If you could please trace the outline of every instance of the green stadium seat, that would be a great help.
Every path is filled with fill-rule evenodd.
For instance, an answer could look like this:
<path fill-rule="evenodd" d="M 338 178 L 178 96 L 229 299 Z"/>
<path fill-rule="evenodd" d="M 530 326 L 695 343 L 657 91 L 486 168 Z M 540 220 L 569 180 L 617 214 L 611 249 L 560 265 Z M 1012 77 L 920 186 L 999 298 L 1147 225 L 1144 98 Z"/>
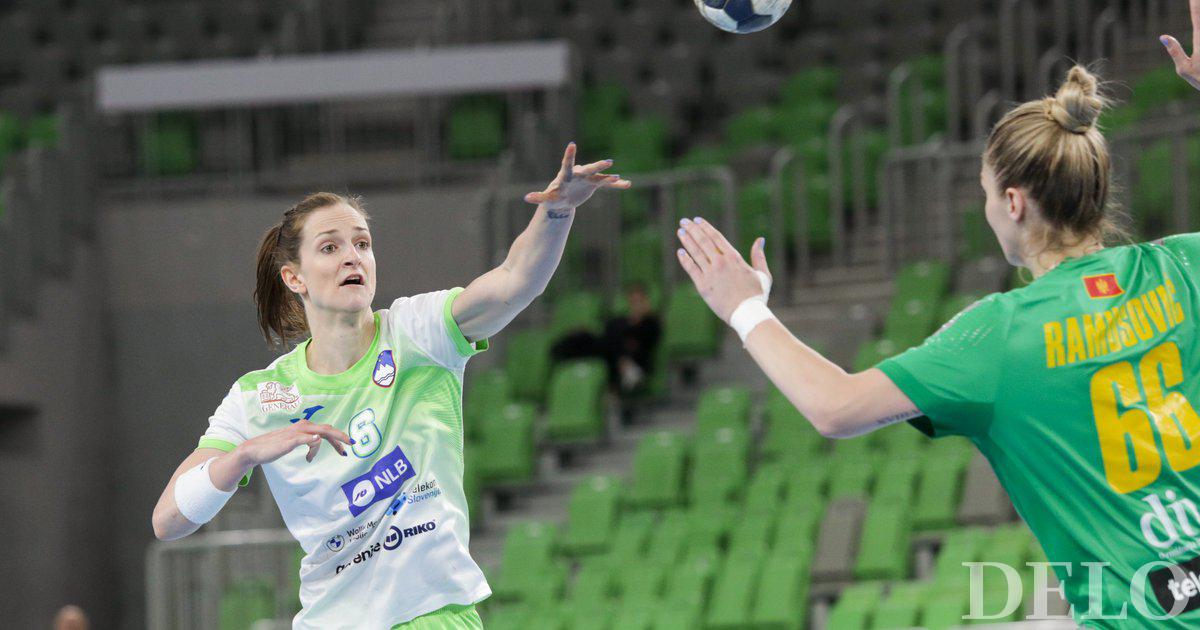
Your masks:
<path fill-rule="evenodd" d="M 913 299 L 921 299 L 937 304 L 944 297 L 949 287 L 951 276 L 950 266 L 946 263 L 941 261 L 921 261 L 907 265 L 900 270 L 896 280 L 896 289 L 894 301 L 901 301 Z"/>
<path fill-rule="evenodd" d="M 830 610 L 826 625 L 826 630 L 861 630 L 868 627 L 882 598 L 882 583 L 876 582 L 859 582 L 846 587 Z"/>
<path fill-rule="evenodd" d="M 689 520 L 688 513 L 682 510 L 668 510 L 661 513 L 656 527 L 653 531 L 643 558 L 648 563 L 665 567 L 674 565 L 684 553 L 689 529 Z"/>
<path fill-rule="evenodd" d="M 886 131 L 879 129 L 867 129 L 851 135 L 842 155 L 844 162 L 844 181 L 843 192 L 845 203 L 850 207 L 854 202 L 854 187 L 852 183 L 859 173 L 854 166 L 855 155 L 861 153 L 865 159 L 863 163 L 866 189 L 866 200 L 869 207 L 877 207 L 879 190 L 877 172 L 889 147 L 889 142 Z"/>
<path fill-rule="evenodd" d="M 947 630 L 961 627 L 964 623 L 963 617 L 969 613 L 969 591 L 965 588 L 936 585 L 931 588 L 924 607 L 921 613 L 922 627 L 932 630 Z"/>
<path fill-rule="evenodd" d="M 20 119 L 16 115 L 6 112 L 0 112 L 0 166 L 3 165 L 4 158 L 20 149 L 24 143 L 24 136 Z"/>
<path fill-rule="evenodd" d="M 906 422 L 902 422 L 876 431 L 873 437 L 876 445 L 890 457 L 911 459 L 922 457 L 924 450 L 932 440 Z"/>
<path fill-rule="evenodd" d="M 857 497 L 866 498 L 869 494 L 876 475 L 877 459 L 870 457 L 839 457 L 835 455 L 832 460 L 833 466 L 830 476 L 829 498 L 834 499 L 850 497 Z M 863 436 L 855 439 L 864 440 Z"/>
<path fill-rule="evenodd" d="M 747 488 L 744 506 L 747 515 L 776 515 L 784 501 L 785 479 L 785 468 L 781 463 L 772 462 L 760 465 L 753 475 Z"/>
<path fill-rule="evenodd" d="M 606 559 L 597 557 L 588 560 L 582 563 L 573 580 L 567 599 L 573 607 L 587 609 L 605 607 L 614 593 L 613 567 Z"/>
<path fill-rule="evenodd" d="M 774 143 L 779 139 L 781 124 L 780 118 L 773 108 L 762 106 L 741 111 L 728 118 L 725 124 L 725 138 L 728 147 L 733 150 L 737 150 L 761 143 Z"/>
<path fill-rule="evenodd" d="M 696 436 L 697 440 L 703 440 L 714 435 L 721 428 L 749 429 L 752 398 L 748 390 L 736 387 L 719 387 L 706 390 L 701 396 L 697 405 L 697 425 Z"/>
<path fill-rule="evenodd" d="M 249 630 L 259 620 L 275 618 L 275 590 L 270 582 L 259 580 L 243 580 L 231 584 L 222 596 L 219 605 L 218 627 L 222 630 Z"/>
<path fill-rule="evenodd" d="M 543 401 L 550 375 L 550 336 L 548 331 L 539 329 L 528 329 L 513 334 L 506 351 L 506 371 L 509 377 L 513 397 L 532 402 L 539 403 Z"/>
<path fill-rule="evenodd" d="M 927 457 L 923 460 L 913 507 L 913 525 L 916 530 L 948 528 L 954 526 L 966 469 L 969 459 L 960 457 L 946 456 L 937 456 L 931 448 Z"/>
<path fill-rule="evenodd" d="M 795 105 L 821 100 L 826 101 L 833 101 L 836 97 L 836 89 L 841 80 L 841 72 L 835 68 L 828 66 L 816 66 L 797 72 L 788 79 L 780 91 L 780 102 Z"/>
<path fill-rule="evenodd" d="M 987 532 L 978 528 L 966 528 L 951 531 L 944 540 L 935 559 L 934 572 L 934 581 L 942 588 L 966 588 L 968 584 L 968 572 L 962 563 L 978 561 L 984 546 L 988 540 Z"/>
<path fill-rule="evenodd" d="M 722 332 L 721 321 L 713 314 L 690 282 L 676 286 L 668 299 L 664 320 L 663 343 L 670 360 L 691 360 L 713 357 L 717 352 Z"/>
<path fill-rule="evenodd" d="M 796 504 L 789 505 L 780 513 L 771 544 L 772 556 L 795 558 L 807 565 L 811 562 L 813 549 L 825 507 L 823 503 L 813 503 L 808 505 Z"/>
<path fill-rule="evenodd" d="M 580 555 L 597 553 L 605 550 L 611 541 L 619 513 L 619 484 L 616 479 L 606 476 L 595 476 L 584 480 L 577 485 L 570 498 L 568 523 L 560 543 L 560 550 L 567 555 Z"/>
<path fill-rule="evenodd" d="M 597 154 L 611 153 L 611 135 L 613 128 L 621 122 L 627 109 L 628 94 L 626 89 L 619 84 L 607 83 L 590 87 L 584 90 L 581 101 L 580 132 L 583 145 L 589 151 Z"/>
<path fill-rule="evenodd" d="M 1029 530 L 1022 522 L 997 526 L 989 539 L 980 552 L 980 561 L 1003 563 L 1020 570 L 1024 568 L 1026 562 L 1030 559 L 1036 542 Z"/>
<path fill-rule="evenodd" d="M 199 144 L 195 118 L 191 116 L 176 114 L 164 114 L 157 117 L 150 130 L 141 137 L 140 155 L 144 172 L 152 176 L 173 176 L 186 175 L 195 171 L 199 164 Z"/>
<path fill-rule="evenodd" d="M 660 229 L 652 226 L 629 231 L 622 235 L 620 244 L 621 260 L 621 281 L 624 288 L 633 283 L 639 283 L 645 287 L 654 307 L 659 308 L 661 304 L 661 290 L 663 279 L 662 235 Z M 618 313 L 624 309 L 613 308 Z M 623 304 L 624 296 L 623 292 L 620 297 Z"/>
<path fill-rule="evenodd" d="M 750 619 L 752 627 L 786 630 L 797 630 L 809 626 L 806 622 L 808 611 L 808 583 L 806 562 L 800 558 L 771 554 L 764 563 L 758 582 L 755 588 L 756 596 Z"/>
<path fill-rule="evenodd" d="M 488 630 L 526 630 L 545 619 L 539 616 L 539 611 L 535 611 L 532 607 L 526 604 L 511 604 L 509 605 L 494 605 L 485 610 L 480 609 L 480 615 Z"/>
<path fill-rule="evenodd" d="M 904 350 L 895 340 L 885 338 L 877 340 L 869 340 L 861 344 L 854 360 L 853 371 L 861 372 L 874 367 L 885 359 L 895 356 Z"/>
<path fill-rule="evenodd" d="M 689 477 L 689 496 L 692 506 L 726 505 L 737 497 L 746 485 L 749 463 L 750 437 L 746 427 L 723 427 L 713 431 L 710 435 L 698 437 L 692 449 L 691 470 Z"/>
<path fill-rule="evenodd" d="M 651 533 L 655 526 L 655 514 L 651 511 L 626 511 L 621 513 L 615 530 L 607 558 L 620 565 L 631 563 L 636 560 L 640 559 L 647 548 Z"/>
<path fill-rule="evenodd" d="M 464 394 L 463 412 L 466 438 L 477 439 L 487 418 L 502 409 L 509 401 L 511 394 L 511 387 L 508 376 L 503 370 L 491 369 L 473 375 L 467 381 L 468 385 Z"/>
<path fill-rule="evenodd" d="M 59 117 L 50 113 L 31 118 L 26 125 L 27 146 L 52 148 L 58 145 L 59 127 Z"/>
<path fill-rule="evenodd" d="M 533 405 L 526 403 L 511 403 L 503 406 L 496 415 L 489 417 L 480 430 L 479 445 L 486 456 L 480 459 L 477 466 L 482 481 L 486 484 L 519 482 L 531 480 L 536 472 L 536 450 L 534 426 L 536 417 L 536 410 Z"/>
<path fill-rule="evenodd" d="M 661 170 L 666 166 L 667 144 L 667 126 L 664 121 L 651 117 L 622 120 L 611 128 L 611 156 L 620 167 L 622 173 L 641 173 Z"/>
<path fill-rule="evenodd" d="M 815 453 L 805 458 L 783 462 L 786 472 L 785 502 L 789 503 L 799 500 L 807 501 L 816 496 L 827 496 L 828 483 L 832 462 L 831 457 L 824 453 Z"/>
<path fill-rule="evenodd" d="M 781 107 L 778 116 L 779 134 L 782 141 L 788 145 L 798 149 L 805 143 L 813 139 L 818 139 L 823 142 L 828 134 L 829 124 L 837 109 L 837 103 L 826 100 L 812 100 Z M 824 172 L 823 168 L 812 169 L 813 165 L 806 161 L 804 165 L 814 172 Z M 827 157 L 823 161 L 827 165 Z"/>
<path fill-rule="evenodd" d="M 1128 104 L 1108 108 L 1102 111 L 1098 121 L 1098 126 L 1106 135 L 1130 130 L 1142 119 L 1143 113 L 1138 107 Z"/>
<path fill-rule="evenodd" d="M 897 630 L 921 626 L 919 621 L 928 596 L 929 584 L 923 583 L 909 582 L 892 584 L 887 596 L 879 603 L 871 630 Z"/>
<path fill-rule="evenodd" d="M 625 499 L 632 507 L 670 507 L 682 504 L 684 497 L 684 481 L 686 469 L 687 449 L 685 441 L 678 433 L 663 431 L 645 436 L 638 445 L 634 460 L 633 483 Z"/>
<path fill-rule="evenodd" d="M 826 449 L 828 441 L 778 389 L 772 387 L 767 397 L 765 418 L 766 430 L 761 446 L 761 451 L 764 458 L 770 460 L 777 460 L 797 458 Z"/>
<path fill-rule="evenodd" d="M 576 292 L 562 296 L 556 301 L 551 322 L 551 337 L 556 341 L 569 334 L 580 331 L 585 331 L 595 335 L 602 334 L 604 327 L 604 303 L 602 297 L 596 293 L 586 292 Z"/>
<path fill-rule="evenodd" d="M 526 599 L 545 588 L 545 584 L 556 571 L 552 568 L 552 553 L 555 545 L 557 530 L 553 524 L 539 521 L 527 521 L 514 524 L 507 532 L 502 555 L 502 564 L 497 579 L 491 581 L 494 595 L 498 601 Z"/>
<path fill-rule="evenodd" d="M 869 506 L 865 520 L 854 572 L 857 579 L 901 579 L 907 577 L 911 564 L 909 549 L 911 537 L 911 517 L 908 504 L 888 499 L 874 499 Z"/>
<path fill-rule="evenodd" d="M 671 563 L 662 563 L 653 558 L 645 558 L 628 565 L 615 567 L 614 577 L 622 607 L 639 610 L 654 606 L 658 600 L 666 582 Z"/>
<path fill-rule="evenodd" d="M 774 538 L 777 515 L 781 510 L 777 510 L 771 512 L 755 511 L 743 511 L 739 512 L 729 534 L 729 554 L 738 555 L 760 549 L 769 549 Z"/>
<path fill-rule="evenodd" d="M 729 554 L 724 561 L 723 565 L 714 582 L 712 598 L 707 616 L 707 627 L 716 629 L 729 628 L 744 628 L 749 625 L 752 612 L 754 589 L 759 580 L 766 557 L 765 548 L 745 549 L 739 554 Z"/>
<path fill-rule="evenodd" d="M 908 505 L 912 502 L 915 493 L 920 464 L 924 461 L 901 454 L 890 454 L 883 464 L 873 491 L 873 499 L 900 503 Z M 920 435 L 915 429 L 904 428 L 908 431 Z"/>
<path fill-rule="evenodd" d="M 972 205 L 960 213 L 962 223 L 963 243 L 962 255 L 963 259 L 970 261 L 993 256 L 1002 256 L 1003 252 L 995 235 L 987 222 L 983 203 Z"/>
<path fill-rule="evenodd" d="M 769 181 L 757 180 L 744 185 L 738 190 L 737 199 L 738 229 L 738 242 L 734 244 L 739 252 L 748 253 L 754 241 L 760 236 L 775 235 L 770 215 L 771 209 L 771 194 Z M 784 243 L 791 242 L 791 232 L 786 225 L 790 222 L 794 225 L 793 213 L 785 213 L 785 240 L 779 239 Z"/>
<path fill-rule="evenodd" d="M 721 166 L 727 165 L 730 158 L 730 150 L 724 145 L 699 145 L 691 148 L 676 161 L 676 168 L 699 168 Z"/>
<path fill-rule="evenodd" d="M 457 160 L 481 159 L 497 157 L 503 150 L 506 144 L 505 135 L 505 108 L 504 101 L 495 97 L 485 96 L 474 96 L 461 99 L 453 105 L 449 114 L 447 126 L 447 139 L 450 158 Z"/>
<path fill-rule="evenodd" d="M 1145 73 L 1134 84 L 1130 104 L 1140 112 L 1145 113 L 1175 101 L 1192 99 L 1194 90 L 1185 82 L 1181 81 L 1172 67 L 1161 67 Z"/>
<path fill-rule="evenodd" d="M 602 360 L 578 360 L 564 363 L 556 367 L 551 382 L 547 405 L 547 415 L 545 423 L 545 435 L 547 439 L 559 441 L 592 440 L 601 437 L 605 431 L 605 396 L 607 380 L 607 369 Z"/>
<path fill-rule="evenodd" d="M 898 297 L 893 302 L 886 320 L 883 334 L 884 338 L 890 339 L 903 348 L 919 346 L 936 328 L 939 314 L 937 302 L 922 298 L 911 298 L 905 299 Z"/>
<path fill-rule="evenodd" d="M 1138 153 L 1136 160 L 1136 173 L 1132 193 L 1133 212 L 1142 222 L 1141 228 L 1144 233 L 1157 233 L 1170 229 L 1173 221 L 1175 188 L 1174 181 L 1174 139 L 1167 138 L 1156 142 Z M 1200 171 L 1200 137 L 1188 137 L 1183 142 L 1184 159 L 1190 177 Z"/>

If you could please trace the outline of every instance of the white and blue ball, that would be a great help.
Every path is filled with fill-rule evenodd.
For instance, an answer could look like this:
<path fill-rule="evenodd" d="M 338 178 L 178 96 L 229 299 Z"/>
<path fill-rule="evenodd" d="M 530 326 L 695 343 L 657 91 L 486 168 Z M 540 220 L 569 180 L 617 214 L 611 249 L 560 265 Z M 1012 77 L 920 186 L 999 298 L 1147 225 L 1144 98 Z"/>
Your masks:
<path fill-rule="evenodd" d="M 790 7 L 792 0 L 694 0 L 702 16 L 708 21 L 723 30 L 734 33 L 743 34 L 756 32 L 765 29 L 779 20 Z"/>

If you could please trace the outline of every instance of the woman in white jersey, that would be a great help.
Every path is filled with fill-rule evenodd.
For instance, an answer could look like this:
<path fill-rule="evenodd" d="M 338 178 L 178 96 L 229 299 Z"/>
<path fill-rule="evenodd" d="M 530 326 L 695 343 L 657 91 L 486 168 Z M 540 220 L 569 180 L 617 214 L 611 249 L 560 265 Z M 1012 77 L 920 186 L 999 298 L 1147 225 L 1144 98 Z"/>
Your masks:
<path fill-rule="evenodd" d="M 469 554 L 467 509 L 463 487 L 462 380 L 465 363 L 543 291 L 559 262 L 576 209 L 600 187 L 626 189 L 631 182 L 602 172 L 612 160 L 575 167 L 575 143 L 567 146 L 559 174 L 545 191 L 524 197 L 539 206 L 529 226 L 515 241 L 504 263 L 462 288 L 399 298 L 386 309 L 371 311 L 377 276 L 367 215 L 355 200 L 327 193 L 313 194 L 286 212 L 282 222 L 266 232 L 258 253 L 256 301 L 263 335 L 285 343 L 312 335 L 267 367 L 240 377 L 212 417 L 198 448 L 181 463 L 163 492 L 151 518 L 156 537 L 167 541 L 187 536 L 213 517 L 256 465 L 261 467 L 286 524 L 307 552 L 300 569 L 302 611 L 293 619 L 295 628 L 477 628 L 482 626 L 473 605 L 491 594 L 484 577 Z"/>

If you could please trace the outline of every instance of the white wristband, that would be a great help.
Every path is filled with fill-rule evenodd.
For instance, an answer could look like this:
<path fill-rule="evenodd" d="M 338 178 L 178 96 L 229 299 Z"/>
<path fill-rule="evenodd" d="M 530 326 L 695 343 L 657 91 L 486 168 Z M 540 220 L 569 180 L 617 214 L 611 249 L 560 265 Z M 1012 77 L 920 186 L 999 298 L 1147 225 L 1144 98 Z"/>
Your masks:
<path fill-rule="evenodd" d="M 745 299 L 735 310 L 730 317 L 730 326 L 734 328 L 744 345 L 749 334 L 756 326 L 769 319 L 776 319 L 764 301 L 754 297 Z"/>
<path fill-rule="evenodd" d="M 176 480 L 174 492 L 177 507 L 181 514 L 191 522 L 201 525 L 211 520 L 221 509 L 233 494 L 235 490 L 223 491 L 215 487 L 211 479 L 208 469 L 209 464 L 218 457 L 214 457 L 185 472 Z"/>

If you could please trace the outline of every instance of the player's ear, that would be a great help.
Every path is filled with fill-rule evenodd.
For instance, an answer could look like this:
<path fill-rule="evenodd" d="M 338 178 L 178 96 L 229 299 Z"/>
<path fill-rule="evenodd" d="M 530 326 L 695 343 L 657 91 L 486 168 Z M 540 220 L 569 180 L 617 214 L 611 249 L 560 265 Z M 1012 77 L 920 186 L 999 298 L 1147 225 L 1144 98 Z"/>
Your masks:
<path fill-rule="evenodd" d="M 1028 209 L 1028 200 L 1023 190 L 1013 187 L 1009 187 L 1005 192 L 1007 212 L 1011 220 L 1015 223 L 1020 223 L 1024 218 Z"/>

